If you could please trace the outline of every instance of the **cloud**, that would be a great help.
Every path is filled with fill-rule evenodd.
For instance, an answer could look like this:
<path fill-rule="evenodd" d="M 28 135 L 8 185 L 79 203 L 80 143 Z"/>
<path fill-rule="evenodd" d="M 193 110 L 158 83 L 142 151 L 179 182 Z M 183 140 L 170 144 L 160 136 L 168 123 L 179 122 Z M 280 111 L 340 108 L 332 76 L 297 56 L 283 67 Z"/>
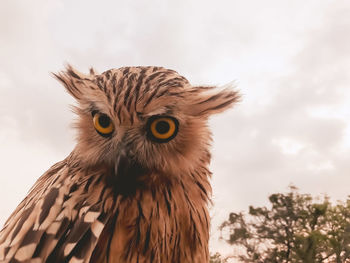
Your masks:
<path fill-rule="evenodd" d="M 309 24 L 309 28 L 303 32 L 303 46 L 289 61 L 287 70 L 273 78 L 269 78 L 270 87 L 262 86 L 263 92 L 257 96 L 248 98 L 248 104 L 243 103 L 233 112 L 213 121 L 215 139 L 213 169 L 216 173 L 213 178 L 215 203 L 213 211 L 215 225 L 224 220 L 228 215 L 221 211 L 238 211 L 247 209 L 249 203 L 256 206 L 267 205 L 267 196 L 272 193 L 285 190 L 288 184 L 293 183 L 304 191 L 316 195 L 327 192 L 333 199 L 345 199 L 348 194 L 348 186 L 350 182 L 348 160 L 350 153 L 349 144 L 346 144 L 350 124 L 348 102 L 350 98 L 348 88 L 350 81 L 348 72 L 349 66 L 349 36 L 343 33 L 350 30 L 350 21 L 345 11 L 350 7 L 348 3 L 343 2 L 338 7 L 328 6 L 323 9 L 323 15 L 315 25 Z M 213 245 L 219 249 L 224 245 L 214 241 Z M 263 100 L 264 104 L 258 104 L 259 100 Z M 271 98 L 265 100 L 266 95 Z"/>

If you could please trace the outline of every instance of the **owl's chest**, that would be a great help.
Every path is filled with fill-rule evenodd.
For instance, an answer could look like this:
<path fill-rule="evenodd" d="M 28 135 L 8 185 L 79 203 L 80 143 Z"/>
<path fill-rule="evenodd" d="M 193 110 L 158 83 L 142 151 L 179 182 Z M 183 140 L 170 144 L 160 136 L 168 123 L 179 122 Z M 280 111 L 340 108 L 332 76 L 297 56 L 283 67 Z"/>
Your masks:
<path fill-rule="evenodd" d="M 179 262 L 207 262 L 208 252 L 208 230 L 209 226 L 207 209 L 205 200 L 190 199 L 190 197 L 176 190 L 172 191 L 164 191 L 160 193 L 143 192 L 135 198 L 120 200 L 117 207 L 113 220 L 110 222 L 108 243 L 105 244 L 109 262 L 126 262 L 130 263 L 137 262 L 170 262 L 174 263 Z"/>

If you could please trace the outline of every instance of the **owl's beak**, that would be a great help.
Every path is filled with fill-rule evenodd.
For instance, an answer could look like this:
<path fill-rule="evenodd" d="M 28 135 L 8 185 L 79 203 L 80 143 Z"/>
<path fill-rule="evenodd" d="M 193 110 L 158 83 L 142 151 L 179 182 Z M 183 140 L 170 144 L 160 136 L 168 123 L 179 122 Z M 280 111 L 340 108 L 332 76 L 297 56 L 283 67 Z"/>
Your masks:
<path fill-rule="evenodd" d="M 132 158 L 130 158 L 125 150 L 125 148 L 121 146 L 116 157 L 114 169 L 114 181 L 113 179 L 115 189 L 117 193 L 127 196 L 134 194 L 139 187 L 144 187 L 144 182 L 142 178 L 146 178 L 150 173 L 149 169 L 148 169 Z"/>
<path fill-rule="evenodd" d="M 120 175 L 121 164 L 124 162 L 125 157 L 126 159 L 126 154 L 124 146 L 122 143 L 119 143 L 118 151 L 116 156 L 114 172 L 115 172 L 115 175 L 118 175 L 118 171 Z"/>

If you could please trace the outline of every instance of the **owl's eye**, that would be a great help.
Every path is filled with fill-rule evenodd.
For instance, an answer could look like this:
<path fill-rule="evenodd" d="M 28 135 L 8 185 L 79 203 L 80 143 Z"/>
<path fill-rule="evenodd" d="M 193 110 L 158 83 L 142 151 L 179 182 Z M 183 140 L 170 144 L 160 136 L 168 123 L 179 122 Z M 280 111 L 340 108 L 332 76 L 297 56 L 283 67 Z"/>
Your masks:
<path fill-rule="evenodd" d="M 108 137 L 113 133 L 114 129 L 114 125 L 109 117 L 105 114 L 100 113 L 96 112 L 93 112 L 93 123 L 96 130 L 100 135 L 104 137 Z"/>
<path fill-rule="evenodd" d="M 176 136 L 178 129 L 179 124 L 177 120 L 175 118 L 168 116 L 152 116 L 148 121 L 148 137 L 152 140 L 160 143 L 167 142 L 174 138 Z"/>

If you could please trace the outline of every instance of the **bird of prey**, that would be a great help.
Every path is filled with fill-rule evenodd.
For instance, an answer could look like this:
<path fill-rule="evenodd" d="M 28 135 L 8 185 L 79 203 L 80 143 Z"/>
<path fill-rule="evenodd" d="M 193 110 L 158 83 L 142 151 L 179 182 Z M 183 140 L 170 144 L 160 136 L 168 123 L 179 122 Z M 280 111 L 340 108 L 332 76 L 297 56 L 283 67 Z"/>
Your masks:
<path fill-rule="evenodd" d="M 230 88 L 221 89 L 211 86 L 192 86 L 188 80 L 175 71 L 159 67 L 126 67 L 108 70 L 99 75 L 92 68 L 89 74 L 83 74 L 68 65 L 65 70 L 54 75 L 77 101 L 74 110 L 78 117 L 75 126 L 77 130 L 77 144 L 69 156 L 51 167 L 45 174 L 40 177 L 6 222 L 0 233 L 0 262 L 92 262 L 141 263 L 145 262 L 164 263 L 203 263 L 209 260 L 208 244 L 210 220 L 207 210 L 211 192 L 209 168 L 211 135 L 208 125 L 208 118 L 213 114 L 224 111 L 240 99 L 238 92 Z"/>

